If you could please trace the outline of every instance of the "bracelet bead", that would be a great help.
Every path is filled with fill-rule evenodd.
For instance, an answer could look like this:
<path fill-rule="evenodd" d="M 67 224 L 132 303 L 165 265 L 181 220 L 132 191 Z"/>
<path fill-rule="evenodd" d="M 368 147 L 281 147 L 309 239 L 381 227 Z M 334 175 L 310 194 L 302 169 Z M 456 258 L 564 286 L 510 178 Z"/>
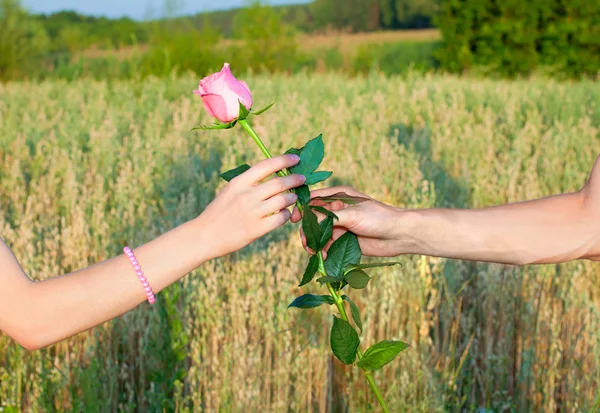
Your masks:
<path fill-rule="evenodd" d="M 128 258 L 141 283 L 148 301 L 150 304 L 154 304 L 156 301 L 156 299 L 152 289 L 143 273 L 141 266 L 137 260 L 132 250 L 127 245 L 123 250 L 125 254 Z"/>

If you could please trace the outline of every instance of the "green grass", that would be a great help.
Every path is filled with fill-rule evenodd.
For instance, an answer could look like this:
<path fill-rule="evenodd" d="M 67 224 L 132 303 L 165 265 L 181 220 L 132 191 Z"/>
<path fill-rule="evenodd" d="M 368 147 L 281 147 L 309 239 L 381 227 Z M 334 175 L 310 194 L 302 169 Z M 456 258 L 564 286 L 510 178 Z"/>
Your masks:
<path fill-rule="evenodd" d="M 356 73 L 367 73 L 374 69 L 379 71 L 387 75 L 393 75 L 402 74 L 412 70 L 423 72 L 433 71 L 438 68 L 438 63 L 434 56 L 435 51 L 440 47 L 441 42 L 437 41 L 416 41 L 414 42 L 403 42 L 376 44 L 365 44 L 360 46 L 354 58 L 354 64 L 352 71 Z"/>
<path fill-rule="evenodd" d="M 0 336 L 0 404 L 5 411 L 166 412 L 377 412 L 376 404 L 360 374 L 332 359 L 328 342 L 330 311 L 297 312 L 285 308 L 300 291 L 296 286 L 307 258 L 299 244 L 295 226 L 289 225 L 235 254 L 207 264 L 159 295 L 158 306 L 144 305 L 123 317 L 44 350 L 28 353 L 4 336 Z M 406 73 L 402 79 L 371 75 L 360 79 L 337 75 L 256 76 L 247 79 L 259 107 L 277 97 L 277 105 L 254 123 L 273 154 L 323 133 L 327 150 L 323 168 L 334 171 L 333 183 L 350 184 L 382 201 L 403 207 L 484 206 L 575 190 L 582 186 L 599 150 L 600 86 L 595 82 L 559 83 L 542 78 L 511 82 Z M 0 232 L 30 276 L 38 280 L 68 272 L 118 254 L 124 241 L 136 246 L 199 214 L 223 184 L 217 174 L 243 162 L 255 163 L 261 154 L 241 131 L 190 133 L 190 128 L 208 121 L 199 100 L 191 93 L 199 80 L 190 76 L 138 81 L 55 81 L 0 84 Z M 437 411 L 592 411 L 600 381 L 600 327 L 598 309 L 600 281 L 596 267 L 588 262 L 523 268 L 406 256 L 401 267 L 381 268 L 372 283 L 356 297 L 366 327 L 360 339 L 367 346 L 382 339 L 402 339 L 412 346 L 375 376 L 392 411 L 430 412 Z"/>

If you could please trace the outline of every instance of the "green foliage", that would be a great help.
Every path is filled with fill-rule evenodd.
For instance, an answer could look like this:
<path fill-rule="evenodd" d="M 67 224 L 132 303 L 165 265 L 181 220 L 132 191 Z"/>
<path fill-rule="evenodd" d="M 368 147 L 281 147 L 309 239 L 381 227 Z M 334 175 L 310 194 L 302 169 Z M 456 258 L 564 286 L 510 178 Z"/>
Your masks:
<path fill-rule="evenodd" d="M 321 134 L 315 138 L 308 141 L 304 147 L 300 149 L 299 157 L 301 158 L 299 163 L 290 168 L 293 173 L 307 176 L 316 170 L 321 163 L 324 157 L 324 145 Z"/>
<path fill-rule="evenodd" d="M 51 39 L 50 50 L 54 52 L 61 51 L 81 51 L 91 46 L 104 49 L 117 47 L 132 46 L 147 42 L 149 33 L 147 24 L 137 22 L 128 18 L 110 19 L 103 17 L 97 17 L 82 15 L 73 11 L 62 11 L 47 15 L 33 16 L 43 26 Z"/>
<path fill-rule="evenodd" d="M 221 33 L 226 37 L 230 37 L 234 36 L 236 29 L 236 17 L 243 9 L 239 9 L 219 10 L 213 11 L 182 19 L 189 19 L 197 28 L 201 29 L 209 19 L 211 25 L 218 28 Z M 303 31 L 307 31 L 311 30 L 312 26 L 311 22 L 312 16 L 309 9 L 309 5 L 305 4 L 296 4 L 294 5 L 279 6 L 273 5 L 272 7 L 281 18 L 282 22 Z"/>
<path fill-rule="evenodd" d="M 306 245 L 314 251 L 320 251 L 321 242 L 323 231 L 321 227 L 318 222 L 317 218 L 313 211 L 309 208 L 305 208 L 302 219 L 302 227 L 306 240 Z"/>
<path fill-rule="evenodd" d="M 218 121 L 215 123 L 204 125 L 200 125 L 202 126 L 192 128 L 191 131 L 200 130 L 218 130 L 229 129 L 234 128 L 238 121 L 238 119 L 234 119 L 233 121 L 226 123 L 222 123 Z"/>
<path fill-rule="evenodd" d="M 251 115 L 252 114 L 256 116 L 260 115 L 270 109 L 275 103 L 275 101 L 264 107 L 256 111 L 252 111 Z"/>
<path fill-rule="evenodd" d="M 385 262 L 381 263 L 355 264 L 350 265 L 345 268 L 345 273 L 347 273 L 354 270 L 355 269 L 365 269 L 370 268 L 385 267 L 399 265 L 403 265 L 399 262 Z"/>
<path fill-rule="evenodd" d="M 43 57 L 49 43 L 48 36 L 42 25 L 30 18 L 22 6 L 20 0 L 0 0 L 0 80 L 20 79 L 28 76 L 37 77 L 43 70 Z"/>
<path fill-rule="evenodd" d="M 439 6 L 439 0 L 315 0 L 310 7 L 313 18 L 315 29 L 333 28 L 338 29 L 349 29 L 355 32 L 369 31 L 378 29 L 423 28 L 432 27 L 432 22 Z"/>
<path fill-rule="evenodd" d="M 340 192 L 327 196 L 316 197 L 313 199 L 325 202 L 331 202 L 340 201 L 344 203 L 349 205 L 353 205 L 368 201 L 369 201 L 369 198 L 354 196 L 349 195 L 344 192 Z"/>
<path fill-rule="evenodd" d="M 484 73 L 512 77 L 531 74 L 536 68 L 562 76 L 574 78 L 585 76 L 597 76 L 600 66 L 600 25 L 597 18 L 600 13 L 600 0 L 540 0 L 529 2 L 510 0 L 499 2 L 492 0 L 449 0 L 442 3 L 441 11 L 438 21 L 444 40 L 444 46 L 437 54 L 444 69 L 453 72 L 462 72 L 466 70 L 474 70 Z"/>
<path fill-rule="evenodd" d="M 370 347 L 364 354 L 362 359 L 356 364 L 361 368 L 367 370 L 378 370 L 390 362 L 401 352 L 408 348 L 408 344 L 398 341 L 384 340 Z"/>
<path fill-rule="evenodd" d="M 219 175 L 221 178 L 228 182 L 229 182 L 236 177 L 242 174 L 251 168 L 248 164 L 244 164 L 232 169 L 227 171 Z"/>
<path fill-rule="evenodd" d="M 312 255 L 310 258 L 302 278 L 301 282 L 298 286 L 300 287 L 310 283 L 313 279 L 318 270 L 319 263 L 317 255 Z"/>
<path fill-rule="evenodd" d="M 298 195 L 298 202 L 302 205 L 307 205 L 310 201 L 310 190 L 308 186 L 307 185 L 303 185 L 295 189 L 295 193 Z"/>
<path fill-rule="evenodd" d="M 238 120 L 245 120 L 249 116 L 250 112 L 244 105 L 241 101 L 238 100 L 239 112 Z"/>
<path fill-rule="evenodd" d="M 225 59 L 216 45 L 221 37 L 218 31 L 207 23 L 200 31 L 189 22 L 176 24 L 155 23 L 149 41 L 149 49 L 141 58 L 139 73 L 142 77 L 151 75 L 164 77 L 170 75 L 173 71 L 180 72 L 191 71 L 202 76 L 220 69 Z"/>
<path fill-rule="evenodd" d="M 339 220 L 338 216 L 336 214 L 329 210 L 320 206 L 316 206 L 312 205 L 310 207 L 313 211 L 317 211 L 323 214 L 336 220 Z"/>
<path fill-rule="evenodd" d="M 328 295 L 321 295 L 305 294 L 296 298 L 288 307 L 292 307 L 304 309 L 313 308 L 320 306 L 324 304 L 331 305 L 335 303 L 332 297 Z"/>
<path fill-rule="evenodd" d="M 346 232 L 331 245 L 328 251 L 327 259 L 325 261 L 325 268 L 328 275 L 340 279 L 343 277 L 345 267 L 350 264 L 356 264 L 360 262 L 361 256 L 361 252 L 357 237 L 352 232 Z"/>
<path fill-rule="evenodd" d="M 355 323 L 361 332 L 361 334 L 363 330 L 361 318 L 359 309 L 358 308 L 354 302 L 347 296 L 346 295 L 342 295 L 342 299 L 348 302 L 350 305 L 352 317 Z"/>
<path fill-rule="evenodd" d="M 392 75 L 405 73 L 410 70 L 425 72 L 433 71 L 438 67 L 438 63 L 435 57 L 436 50 L 440 47 L 441 43 L 436 41 L 417 41 L 413 42 L 405 42 L 385 43 L 377 45 L 369 44 L 361 45 L 358 49 L 353 62 L 353 69 L 354 73 L 367 73 L 372 70 L 378 70 L 387 75 Z"/>
<path fill-rule="evenodd" d="M 310 55 L 314 60 L 311 65 L 304 64 L 312 70 L 319 70 L 323 69 L 328 72 L 337 71 L 342 71 L 346 69 L 346 64 L 344 55 L 339 47 L 328 47 L 324 48 L 316 48 L 310 51 Z"/>
<path fill-rule="evenodd" d="M 382 26 L 389 29 L 424 28 L 431 27 L 433 19 L 437 12 L 441 0 L 378 0 L 380 6 Z"/>
<path fill-rule="evenodd" d="M 315 29 L 333 28 L 338 29 L 350 29 L 357 32 L 379 29 L 379 13 L 377 4 L 377 0 L 315 0 L 311 5 L 311 10 L 313 14 Z"/>
<path fill-rule="evenodd" d="M 276 10 L 255 0 L 251 6 L 241 9 L 235 16 L 233 25 L 235 38 L 241 40 L 244 44 L 239 46 L 234 45 L 227 51 L 227 60 L 237 67 L 243 67 L 257 71 L 266 71 L 271 72 L 292 70 L 298 47 L 296 40 L 295 31 L 293 27 L 283 22 L 281 14 Z"/>
<path fill-rule="evenodd" d="M 323 284 L 330 283 L 328 284 L 337 285 L 341 285 L 340 280 L 340 279 L 335 277 L 329 276 L 324 276 L 317 279 L 317 281 L 318 283 Z"/>
<path fill-rule="evenodd" d="M 319 223 L 322 231 L 321 240 L 319 244 L 319 249 L 322 250 L 327 244 L 330 240 L 332 236 L 333 232 L 333 226 L 334 226 L 332 217 L 327 217 Z"/>
<path fill-rule="evenodd" d="M 370 280 L 370 278 L 363 270 L 359 269 L 355 269 L 344 275 L 344 279 L 351 288 L 358 289 L 362 289 L 366 287 Z"/>
<path fill-rule="evenodd" d="M 341 318 L 335 316 L 330 335 L 330 345 L 335 356 L 343 363 L 349 365 L 354 363 L 360 342 L 358 335 L 352 326 L 348 322 Z"/>
<path fill-rule="evenodd" d="M 317 172 L 313 172 L 306 175 L 306 185 L 313 185 L 320 182 L 327 180 L 332 174 L 332 172 L 330 171 L 315 171 Z"/>

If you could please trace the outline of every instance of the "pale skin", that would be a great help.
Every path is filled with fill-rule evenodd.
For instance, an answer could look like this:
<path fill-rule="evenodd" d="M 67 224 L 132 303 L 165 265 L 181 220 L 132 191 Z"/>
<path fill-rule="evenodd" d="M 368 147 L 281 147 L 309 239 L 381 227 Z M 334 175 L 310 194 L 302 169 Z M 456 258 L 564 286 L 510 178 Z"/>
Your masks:
<path fill-rule="evenodd" d="M 340 221 L 336 222 L 332 239 L 336 239 L 348 230 L 358 235 L 363 254 L 369 256 L 390 257 L 405 254 L 415 254 L 456 259 L 520 265 L 561 263 L 581 259 L 600 260 L 600 156 L 596 161 L 589 178 L 583 187 L 577 191 L 529 201 L 477 209 L 406 209 L 393 207 L 372 199 L 350 187 L 335 187 L 315 191 L 310 195 L 314 198 L 341 192 L 370 199 L 352 207 L 337 201 L 328 205 L 318 201 L 312 203 L 323 206 L 339 215 Z M 294 209 L 292 221 L 297 222 L 301 218 L 298 211 Z"/>
<path fill-rule="evenodd" d="M 196 218 L 183 224 L 147 243 L 137 247 L 131 246 L 149 283 L 156 294 L 205 262 L 238 250 L 287 222 L 292 214 L 286 208 L 297 202 L 297 195 L 283 192 L 304 184 L 305 178 L 299 174 L 260 182 L 277 171 L 298 164 L 298 156 L 286 155 L 263 161 L 230 182 L 208 207 Z M 144 290 L 128 258 L 123 254 L 72 273 L 37 282 L 29 278 L 5 242 L 0 238 L 0 329 L 29 350 L 39 349 L 91 328 L 125 313 L 146 300 Z"/>

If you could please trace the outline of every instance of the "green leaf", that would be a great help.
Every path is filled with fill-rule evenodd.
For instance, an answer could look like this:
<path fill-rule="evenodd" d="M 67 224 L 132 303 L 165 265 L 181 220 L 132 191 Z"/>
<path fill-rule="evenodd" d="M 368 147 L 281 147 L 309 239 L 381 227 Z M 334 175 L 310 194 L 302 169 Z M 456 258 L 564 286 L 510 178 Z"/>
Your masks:
<path fill-rule="evenodd" d="M 307 176 L 316 170 L 321 163 L 324 157 L 324 145 L 321 134 L 319 136 L 309 141 L 301 150 L 300 156 L 301 160 L 298 164 L 291 167 L 290 169 L 293 173 Z"/>
<path fill-rule="evenodd" d="M 244 105 L 240 100 L 238 100 L 239 106 L 239 115 L 238 120 L 243 120 L 247 118 L 249 116 L 250 112 Z"/>
<path fill-rule="evenodd" d="M 362 203 L 370 200 L 369 198 L 354 196 L 349 195 L 343 192 L 339 192 L 328 196 L 320 197 L 315 197 L 314 200 L 319 200 L 324 202 L 328 202 L 341 201 L 346 204 L 351 205 Z"/>
<path fill-rule="evenodd" d="M 296 188 L 294 191 L 298 196 L 298 200 L 301 205 L 307 205 L 310 201 L 310 190 L 308 186 L 304 185 L 301 186 Z"/>
<path fill-rule="evenodd" d="M 250 169 L 250 167 L 248 164 L 244 164 L 232 169 L 227 171 L 221 174 L 220 175 L 221 178 L 228 182 Z"/>
<path fill-rule="evenodd" d="M 292 154 L 300 156 L 301 150 L 296 148 L 290 148 L 284 153 L 285 155 L 290 154 Z"/>
<path fill-rule="evenodd" d="M 320 182 L 324 181 L 329 178 L 332 174 L 332 172 L 328 171 L 319 171 L 308 174 L 306 177 L 306 181 L 305 184 L 308 185 L 313 185 Z"/>
<path fill-rule="evenodd" d="M 397 355 L 408 347 L 408 344 L 401 341 L 384 340 L 370 347 L 364 354 L 363 358 L 358 362 L 358 366 L 366 370 L 378 370 L 393 360 Z"/>
<path fill-rule="evenodd" d="M 331 238 L 333 233 L 333 218 L 329 217 L 327 217 L 322 221 L 321 221 L 320 225 L 322 232 L 321 238 L 319 244 L 319 249 L 321 250 L 324 248 Z"/>
<path fill-rule="evenodd" d="M 346 295 L 342 295 L 342 299 L 347 300 L 350 305 L 352 317 L 355 323 L 362 333 L 363 331 L 361 318 L 359 310 L 355 303 L 347 296 Z"/>
<path fill-rule="evenodd" d="M 339 220 L 338 216 L 334 213 L 320 206 L 312 206 L 311 204 L 310 208 L 323 214 L 334 219 Z"/>
<path fill-rule="evenodd" d="M 302 227 L 306 240 L 307 246 L 316 252 L 320 251 L 320 244 L 322 237 L 322 231 L 315 214 L 310 208 L 305 208 L 302 219 Z"/>
<path fill-rule="evenodd" d="M 192 128 L 191 131 L 198 130 L 215 130 L 228 129 L 232 128 L 236 125 L 237 121 L 238 120 L 234 120 L 234 121 L 227 123 L 218 123 L 206 125 L 203 125 L 199 127 Z"/>
<path fill-rule="evenodd" d="M 276 102 L 274 100 L 272 103 L 261 109 L 257 111 L 251 111 L 251 114 L 257 116 L 265 112 L 271 108 Z"/>
<path fill-rule="evenodd" d="M 300 287 L 309 283 L 313 279 L 315 275 L 318 270 L 319 261 L 318 260 L 318 256 L 316 255 L 312 255 L 309 260 L 308 264 L 306 268 L 302 279 L 300 284 L 298 286 Z"/>
<path fill-rule="evenodd" d="M 399 262 L 385 262 L 381 263 L 376 263 L 356 264 L 348 265 L 345 269 L 345 273 L 347 273 L 356 269 L 364 269 L 381 267 L 385 267 L 399 265 L 403 265 Z"/>
<path fill-rule="evenodd" d="M 330 342 L 333 353 L 342 363 L 349 365 L 353 363 L 356 357 L 357 350 L 360 343 L 358 335 L 352 326 L 346 321 L 340 318 L 334 316 L 334 320 L 330 336 Z"/>
<path fill-rule="evenodd" d="M 351 287 L 355 289 L 360 289 L 365 288 L 370 280 L 370 278 L 363 270 L 359 269 L 355 269 L 345 275 L 344 278 Z"/>
<path fill-rule="evenodd" d="M 337 283 L 342 281 L 342 279 L 330 276 L 325 276 L 317 279 L 317 282 L 321 283 L 319 284 L 332 283 Z"/>
<path fill-rule="evenodd" d="M 361 252 L 357 237 L 352 232 L 346 232 L 332 244 L 328 251 L 327 258 L 325 262 L 325 267 L 327 274 L 338 278 L 342 278 L 346 266 L 350 264 L 359 264 L 361 257 Z"/>
<path fill-rule="evenodd" d="M 288 306 L 288 308 L 292 307 L 305 309 L 308 308 L 314 308 L 324 304 L 330 305 L 334 304 L 334 300 L 331 296 L 327 295 L 321 295 L 305 294 L 298 297 Z"/>

